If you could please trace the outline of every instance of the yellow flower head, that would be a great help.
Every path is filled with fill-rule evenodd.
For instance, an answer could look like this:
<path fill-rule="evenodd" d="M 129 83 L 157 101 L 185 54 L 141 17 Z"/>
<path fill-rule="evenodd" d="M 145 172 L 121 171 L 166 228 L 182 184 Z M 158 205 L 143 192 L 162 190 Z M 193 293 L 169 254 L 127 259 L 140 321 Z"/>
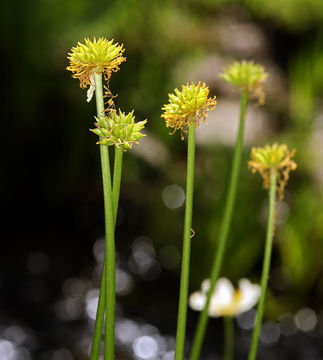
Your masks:
<path fill-rule="evenodd" d="M 85 88 L 89 85 L 91 85 L 91 76 L 95 70 L 98 73 L 104 73 L 104 74 L 108 80 L 111 76 L 112 72 L 119 70 L 119 65 L 127 59 L 122 56 L 124 50 L 123 45 L 119 45 L 118 43 L 113 44 L 114 39 L 109 41 L 103 38 L 96 39 L 92 42 L 89 38 L 84 39 L 84 44 L 78 43 L 77 47 L 73 47 L 68 55 L 68 59 L 70 64 L 66 69 L 74 73 L 72 77 L 80 80 L 80 87 Z"/>
<path fill-rule="evenodd" d="M 98 144 L 122 146 L 125 150 L 130 149 L 134 143 L 137 144 L 139 139 L 145 136 L 145 135 L 139 132 L 144 128 L 144 126 L 147 120 L 135 123 L 135 116 L 133 116 L 133 111 L 127 114 L 123 113 L 119 108 L 119 114 L 114 110 L 110 110 L 109 115 L 104 117 L 96 118 L 97 122 L 95 124 L 96 128 L 90 130 L 99 136 Z"/>
<path fill-rule="evenodd" d="M 253 147 L 251 151 L 251 159 L 248 164 L 249 167 L 253 173 L 259 172 L 263 179 L 265 188 L 269 190 L 270 180 L 270 172 L 273 168 L 277 171 L 278 181 L 278 190 L 279 198 L 282 199 L 284 194 L 284 189 L 288 181 L 289 177 L 289 172 L 296 169 L 297 165 L 291 158 L 293 158 L 295 154 L 296 150 L 289 151 L 285 144 L 281 145 L 276 143 L 271 146 L 267 145 L 263 148 L 259 147 L 257 148 Z"/>
<path fill-rule="evenodd" d="M 185 129 L 190 126 L 192 120 L 195 127 L 198 127 L 200 121 L 205 122 L 208 110 L 214 110 L 216 106 L 216 97 L 212 98 L 208 98 L 209 92 L 209 88 L 203 83 L 199 82 L 197 85 L 192 82 L 191 84 L 182 85 L 182 91 L 180 91 L 176 88 L 173 94 L 169 94 L 169 103 L 163 106 L 164 113 L 160 116 L 166 120 L 166 126 L 174 128 L 173 134 L 176 130 L 180 129 L 185 132 Z"/>
<path fill-rule="evenodd" d="M 263 89 L 263 84 L 268 76 L 268 74 L 264 72 L 264 68 L 260 65 L 256 64 L 252 61 L 244 61 L 234 63 L 228 66 L 220 76 L 221 78 L 230 84 L 238 88 L 243 92 L 247 93 L 250 98 L 257 99 L 259 105 L 263 105 L 265 101 L 265 95 Z"/>

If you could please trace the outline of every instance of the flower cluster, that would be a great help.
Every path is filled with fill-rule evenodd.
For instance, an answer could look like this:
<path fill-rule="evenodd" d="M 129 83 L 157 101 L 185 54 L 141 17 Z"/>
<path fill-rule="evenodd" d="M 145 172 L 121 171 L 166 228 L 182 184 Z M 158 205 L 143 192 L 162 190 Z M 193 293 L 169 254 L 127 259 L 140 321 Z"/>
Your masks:
<path fill-rule="evenodd" d="M 220 278 L 217 282 L 214 290 L 212 294 L 208 312 L 210 317 L 229 316 L 235 316 L 247 311 L 253 307 L 258 301 L 260 296 L 261 290 L 260 286 L 257 284 L 253 284 L 247 279 L 241 279 L 239 282 L 239 289 L 234 289 L 234 288 L 229 280 L 225 278 Z M 192 293 L 189 298 L 189 305 L 193 310 L 202 311 L 204 308 L 206 303 L 207 293 L 210 287 L 210 280 L 208 278 L 202 282 L 201 291 Z"/>
<path fill-rule="evenodd" d="M 80 87 L 85 88 L 89 85 L 91 85 L 91 78 L 94 70 L 98 73 L 103 73 L 108 80 L 111 76 L 112 72 L 119 70 L 119 65 L 127 59 L 122 56 L 124 50 L 123 45 L 119 45 L 118 43 L 113 44 L 114 39 L 109 41 L 103 38 L 96 39 L 92 42 L 89 38 L 84 39 L 84 44 L 78 43 L 78 46 L 72 48 L 71 53 L 68 54 L 68 58 L 70 65 L 66 68 L 73 73 L 72 77 L 80 80 Z"/>
<path fill-rule="evenodd" d="M 162 109 L 164 112 L 161 116 L 165 119 L 167 128 L 168 127 L 174 128 L 174 132 L 179 129 L 183 131 L 193 123 L 195 127 L 198 127 L 200 121 L 205 122 L 207 115 L 207 111 L 215 109 L 216 105 L 216 97 L 212 98 L 208 98 L 209 92 L 209 88 L 203 83 L 199 82 L 197 85 L 193 83 L 184 85 L 182 85 L 182 91 L 180 91 L 176 88 L 173 94 L 169 94 L 169 104 L 164 105 Z"/>
<path fill-rule="evenodd" d="M 139 132 L 144 128 L 144 126 L 147 120 L 142 121 L 135 123 L 133 113 L 133 111 L 127 114 L 123 113 L 119 108 L 119 115 L 115 110 L 111 110 L 108 116 L 96 118 L 97 122 L 95 124 L 96 128 L 90 130 L 94 133 L 99 136 L 98 144 L 109 145 L 123 146 L 124 149 L 130 149 L 135 142 L 136 145 L 138 140 L 145 136 L 145 135 Z"/>
<path fill-rule="evenodd" d="M 297 165 L 292 159 L 294 157 L 296 150 L 289 151 L 286 145 L 287 144 L 279 145 L 275 143 L 271 146 L 267 144 L 264 148 L 258 147 L 253 147 L 251 151 L 251 159 L 248 164 L 253 173 L 259 172 L 263 179 L 265 188 L 268 189 L 270 184 L 270 171 L 273 169 L 277 171 L 278 180 L 278 190 L 279 198 L 282 199 L 284 195 L 284 189 L 288 181 L 289 177 L 289 172 L 296 169 Z"/>
<path fill-rule="evenodd" d="M 73 73 L 72 78 L 79 79 L 81 88 L 85 88 L 90 85 L 87 96 L 87 101 L 91 100 L 95 89 L 94 76 L 94 72 L 104 75 L 107 85 L 104 85 L 105 93 L 104 97 L 107 98 L 105 112 L 109 115 L 97 118 L 95 124 L 96 128 L 90 130 L 99 136 L 98 144 L 123 146 L 123 149 L 130 149 L 134 143 L 145 135 L 140 133 L 144 126 L 147 120 L 136 123 L 134 121 L 133 111 L 126 116 L 120 109 L 118 115 L 116 111 L 113 100 L 115 96 L 111 92 L 109 88 L 109 82 L 112 72 L 119 70 L 119 65 L 127 59 L 123 56 L 124 50 L 123 45 L 120 45 L 112 40 L 109 41 L 104 38 L 94 39 L 92 42 L 89 38 L 85 38 L 84 44 L 80 43 L 75 47 L 74 46 L 68 55 L 68 59 L 70 63 L 67 69 Z"/>
<path fill-rule="evenodd" d="M 263 84 L 266 79 L 268 74 L 264 72 L 264 68 L 260 65 L 256 64 L 252 61 L 242 61 L 240 62 L 236 62 L 228 66 L 220 76 L 221 78 L 230 84 L 238 88 L 243 92 L 247 93 L 250 98 L 254 98 L 258 100 L 258 105 L 263 105 L 265 101 L 265 97 L 263 89 Z"/>

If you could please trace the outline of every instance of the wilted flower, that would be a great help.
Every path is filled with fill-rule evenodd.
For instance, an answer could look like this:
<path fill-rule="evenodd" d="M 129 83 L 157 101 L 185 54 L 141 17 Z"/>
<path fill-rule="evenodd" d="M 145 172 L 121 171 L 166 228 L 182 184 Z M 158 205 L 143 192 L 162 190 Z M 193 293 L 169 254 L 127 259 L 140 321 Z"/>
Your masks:
<path fill-rule="evenodd" d="M 225 278 L 220 278 L 217 282 L 214 290 L 211 296 L 208 312 L 210 317 L 229 316 L 235 316 L 247 311 L 253 307 L 258 302 L 262 288 L 257 284 L 253 284 L 247 279 L 243 279 L 239 280 L 239 288 L 234 290 L 234 288 L 229 280 Z M 207 279 L 202 282 L 201 291 L 192 293 L 189 298 L 189 305 L 193 310 L 202 311 L 205 306 L 208 291 L 210 287 L 210 280 Z"/>
<path fill-rule="evenodd" d="M 182 92 L 177 89 L 174 90 L 175 94 L 169 94 L 169 103 L 163 106 L 164 113 L 161 116 L 166 120 L 166 126 L 174 128 L 174 132 L 179 129 L 183 131 L 193 123 L 195 127 L 198 127 L 200 121 L 205 122 L 207 115 L 207 111 L 215 109 L 216 105 L 216 97 L 212 98 L 208 98 L 209 92 L 209 88 L 203 83 L 199 82 L 197 85 L 192 82 L 191 84 L 182 85 Z"/>
<path fill-rule="evenodd" d="M 145 136 L 145 135 L 139 132 L 144 128 L 144 126 L 147 120 L 142 121 L 135 123 L 135 116 L 133 116 L 133 111 L 127 114 L 123 113 L 119 108 L 119 115 L 115 110 L 111 110 L 108 116 L 96 118 L 97 122 L 95 123 L 96 127 L 95 129 L 89 129 L 94 133 L 100 137 L 98 144 L 122 146 L 126 149 L 130 149 L 132 147 L 133 143 L 137 144 L 139 139 Z"/>
<path fill-rule="evenodd" d="M 277 177 L 279 198 L 282 199 L 284 194 L 284 189 L 288 181 L 289 177 L 289 172 L 296 169 L 297 165 L 291 158 L 293 158 L 295 154 L 296 150 L 289 151 L 286 145 L 287 144 L 279 145 L 275 143 L 271 146 L 267 144 L 264 148 L 258 147 L 253 147 L 251 151 L 251 159 L 248 164 L 251 169 L 253 173 L 259 172 L 263 179 L 265 189 L 269 189 L 270 183 L 270 170 L 275 169 L 277 173 Z"/>
<path fill-rule="evenodd" d="M 79 42 L 77 46 L 72 48 L 70 53 L 68 55 L 68 59 L 70 64 L 66 69 L 73 72 L 72 77 L 80 80 L 80 87 L 85 88 L 93 83 L 92 76 L 94 71 L 100 74 L 103 72 L 107 79 L 109 79 L 112 72 L 119 70 L 119 65 L 127 59 L 122 56 L 124 50 L 123 45 L 119 45 L 118 43 L 113 44 L 114 39 L 109 41 L 103 38 L 96 39 L 92 42 L 89 38 L 86 38 L 83 45 Z"/>
<path fill-rule="evenodd" d="M 260 65 L 256 64 L 252 61 L 246 61 L 244 60 L 240 62 L 236 62 L 228 66 L 228 68 L 224 69 L 224 72 L 220 74 L 220 77 L 227 82 L 232 85 L 239 88 L 243 92 L 247 93 L 250 98 L 256 98 L 259 105 L 263 105 L 265 101 L 265 97 L 263 89 L 263 84 L 268 76 L 268 74 L 264 72 L 264 68 Z"/>

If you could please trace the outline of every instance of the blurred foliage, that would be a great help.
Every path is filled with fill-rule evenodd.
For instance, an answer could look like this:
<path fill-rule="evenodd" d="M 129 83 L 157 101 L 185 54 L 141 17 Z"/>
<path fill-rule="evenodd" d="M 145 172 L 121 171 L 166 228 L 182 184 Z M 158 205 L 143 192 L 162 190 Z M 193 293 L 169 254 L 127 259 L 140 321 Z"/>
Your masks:
<path fill-rule="evenodd" d="M 287 310 L 291 311 L 307 304 L 321 310 L 323 292 L 321 255 L 323 251 L 323 189 L 321 163 L 313 160 L 319 150 L 313 146 L 312 138 L 316 132 L 322 134 L 323 57 L 322 38 L 323 2 L 319 0 L 273 0 L 265 2 L 254 0 L 228 1 L 221 0 L 157 1 L 116 0 L 91 2 L 87 0 L 61 2 L 53 0 L 32 1 L 22 7 L 16 2 L 4 2 L 0 4 L 3 82 L 3 116 L 9 129 L 2 136 L 2 150 L 7 155 L 3 160 L 4 171 L 0 177 L 7 217 L 14 213 L 21 202 L 33 202 L 39 197 L 46 206 L 62 206 L 73 197 L 81 197 L 85 203 L 91 199 L 100 202 L 100 175 L 94 136 L 88 130 L 93 124 L 94 103 L 86 104 L 86 93 L 65 69 L 69 49 L 85 37 L 102 36 L 125 44 L 127 61 L 111 79 L 111 91 L 117 95 L 116 105 L 126 112 L 135 109 L 137 121 L 148 118 L 148 134 L 161 143 L 168 155 L 168 161 L 153 164 L 138 158 L 130 151 L 126 154 L 121 202 L 129 201 L 143 208 L 142 226 L 158 248 L 170 243 L 181 249 L 183 209 L 170 210 L 161 201 L 162 188 L 170 184 L 185 185 L 185 142 L 181 142 L 179 136 L 170 136 L 160 115 L 162 105 L 167 102 L 169 92 L 184 83 L 194 80 L 206 81 L 220 104 L 222 98 L 231 97 L 215 73 L 219 68 L 207 66 L 205 62 L 227 65 L 232 59 L 251 58 L 264 63 L 270 79 L 272 71 L 279 74 L 282 91 L 269 93 L 265 110 L 270 119 L 269 130 L 255 145 L 276 141 L 286 142 L 290 148 L 297 148 L 296 162 L 300 166 L 291 177 L 285 204 L 286 213 L 278 227 L 272 267 L 286 268 L 290 276 L 283 289 L 272 286 L 272 302 L 266 315 L 274 317 Z M 195 202 L 193 226 L 196 233 L 192 243 L 192 291 L 208 275 L 216 244 L 232 159 L 232 147 L 216 139 L 213 144 L 204 144 L 197 149 Z M 236 280 L 244 275 L 258 281 L 265 235 L 267 194 L 258 177 L 253 177 L 247 168 L 250 147 L 246 145 L 229 245 L 223 273 Z M 249 51 L 231 46 L 222 33 L 233 25 L 252 24 L 264 37 L 267 50 Z M 233 28 L 231 45 L 236 43 L 240 31 Z M 28 195 L 21 187 L 21 179 L 29 189 Z M 227 119 L 215 118 L 219 125 Z M 173 274 L 179 276 L 179 267 Z"/>

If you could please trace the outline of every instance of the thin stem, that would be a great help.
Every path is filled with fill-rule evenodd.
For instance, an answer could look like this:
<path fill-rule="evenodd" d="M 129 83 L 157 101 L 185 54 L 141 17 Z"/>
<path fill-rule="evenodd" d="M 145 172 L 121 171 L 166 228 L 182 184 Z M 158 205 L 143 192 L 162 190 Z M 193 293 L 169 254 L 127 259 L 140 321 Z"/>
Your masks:
<path fill-rule="evenodd" d="M 188 298 L 189 273 L 190 261 L 191 236 L 192 216 L 193 202 L 194 180 L 195 154 L 195 127 L 193 121 L 192 121 L 189 127 L 188 134 L 188 143 L 187 166 L 186 198 L 184 228 L 182 262 L 180 288 L 178 314 L 176 340 L 175 360 L 183 360 L 184 358 L 185 335 L 186 331 L 187 304 Z"/>
<path fill-rule="evenodd" d="M 114 222 L 116 225 L 117 211 L 119 202 L 119 198 L 121 181 L 122 168 L 123 158 L 124 151 L 123 146 L 117 147 L 115 145 L 115 157 L 114 162 L 113 183 L 112 196 L 113 200 L 114 218 Z"/>
<path fill-rule="evenodd" d="M 224 322 L 224 337 L 225 335 L 224 344 L 224 360 L 233 360 L 234 350 L 234 321 L 233 317 L 229 316 L 226 316 L 223 318 Z"/>
<path fill-rule="evenodd" d="M 275 217 L 276 185 L 277 187 L 277 174 L 275 169 L 271 170 L 270 179 L 269 199 L 268 212 L 268 216 L 267 229 L 265 249 L 261 282 L 261 294 L 257 310 L 255 327 L 254 327 L 251 345 L 248 360 L 255 360 L 257 352 L 260 331 L 264 310 L 265 297 L 269 275 L 272 247 L 274 233 Z"/>
<path fill-rule="evenodd" d="M 96 317 L 94 330 L 93 341 L 91 351 L 90 360 L 99 360 L 102 335 L 106 302 L 106 290 L 105 283 L 106 285 L 105 274 L 105 264 L 106 262 L 104 257 L 100 289 L 99 298 Z M 122 168 L 123 156 L 123 147 L 115 148 L 115 155 L 113 176 L 113 180 L 112 197 L 113 201 L 114 229 L 116 225 L 117 212 L 119 201 Z"/>
<path fill-rule="evenodd" d="M 105 213 L 105 232 L 106 242 L 105 253 L 104 280 L 105 287 L 104 290 L 106 301 L 106 315 L 105 328 L 104 351 L 104 360 L 114 360 L 114 343 L 115 321 L 115 254 L 114 231 L 114 217 L 112 200 L 111 179 L 110 171 L 109 150 L 107 145 L 100 145 L 102 175 Z M 98 74 L 94 71 L 97 113 L 98 116 L 104 116 L 104 106 L 102 82 L 102 74 Z M 96 355 L 100 350 L 101 335 L 99 330 L 94 334 L 93 347 L 93 351 Z M 101 302 L 100 306 L 104 308 L 104 301 L 101 297 Z M 101 328 L 104 321 L 99 319 L 98 326 L 99 327 L 101 320 Z"/>
<path fill-rule="evenodd" d="M 244 126 L 248 100 L 248 95 L 244 93 L 241 94 L 240 111 L 240 117 L 238 134 L 236 142 L 233 161 L 232 165 L 230 182 L 225 204 L 224 214 L 221 223 L 218 246 L 212 266 L 210 278 L 210 288 L 208 292 L 205 306 L 199 317 L 198 323 L 193 342 L 190 358 L 190 360 L 198 360 L 205 334 L 208 322 L 208 310 L 212 294 L 221 269 L 225 251 L 229 230 L 231 223 L 235 201 L 241 160 L 243 140 Z"/>
<path fill-rule="evenodd" d="M 106 317 L 105 326 L 104 349 L 104 360 L 114 360 L 114 343 L 115 321 L 115 254 L 114 231 L 114 223 L 112 203 L 111 178 L 110 173 L 110 168 L 108 146 L 104 145 L 100 145 L 101 162 L 103 186 L 105 214 L 105 230 L 106 236 L 105 259 L 105 282 L 106 304 Z"/>

